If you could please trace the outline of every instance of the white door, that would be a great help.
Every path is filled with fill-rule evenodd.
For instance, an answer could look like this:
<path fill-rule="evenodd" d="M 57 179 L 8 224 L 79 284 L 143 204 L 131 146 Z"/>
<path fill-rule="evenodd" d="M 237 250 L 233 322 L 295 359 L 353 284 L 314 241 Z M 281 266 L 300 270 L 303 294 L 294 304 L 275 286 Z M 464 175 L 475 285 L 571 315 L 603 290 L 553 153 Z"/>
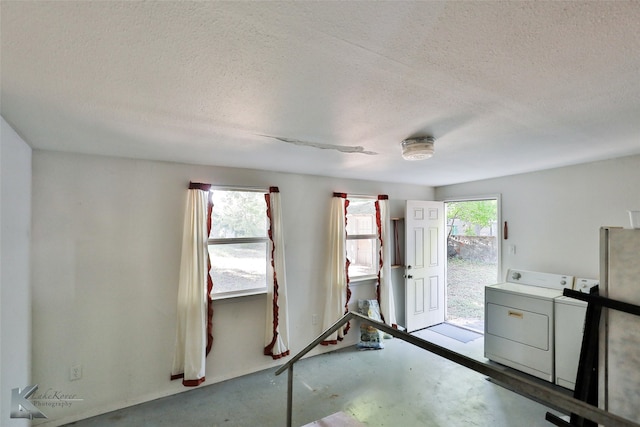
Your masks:
<path fill-rule="evenodd" d="M 405 252 L 406 256 L 405 277 L 405 311 L 407 332 L 411 332 L 444 322 L 445 318 L 445 263 L 446 265 L 444 203 L 429 201 L 407 201 L 405 215 Z"/>

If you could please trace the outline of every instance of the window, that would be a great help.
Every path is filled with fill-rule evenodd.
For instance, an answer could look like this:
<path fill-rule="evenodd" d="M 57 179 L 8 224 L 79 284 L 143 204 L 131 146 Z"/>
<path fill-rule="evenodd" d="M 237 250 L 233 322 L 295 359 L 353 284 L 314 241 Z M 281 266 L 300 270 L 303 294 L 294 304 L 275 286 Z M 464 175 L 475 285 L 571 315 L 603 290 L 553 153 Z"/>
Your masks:
<path fill-rule="evenodd" d="M 348 272 L 350 280 L 363 280 L 376 277 L 378 272 L 378 241 L 376 220 L 375 201 L 373 198 L 369 199 L 365 198 L 349 198 L 349 204 L 347 208 L 347 238 L 346 242 L 347 250 L 347 257 L 350 262 Z"/>
<path fill-rule="evenodd" d="M 213 298 L 221 298 L 253 294 L 266 292 L 267 250 L 268 250 L 267 219 L 265 196 L 266 191 L 254 191 L 211 188 L 213 204 L 211 233 L 209 237 L 208 246 L 211 263 L 211 276 L 213 280 Z"/>

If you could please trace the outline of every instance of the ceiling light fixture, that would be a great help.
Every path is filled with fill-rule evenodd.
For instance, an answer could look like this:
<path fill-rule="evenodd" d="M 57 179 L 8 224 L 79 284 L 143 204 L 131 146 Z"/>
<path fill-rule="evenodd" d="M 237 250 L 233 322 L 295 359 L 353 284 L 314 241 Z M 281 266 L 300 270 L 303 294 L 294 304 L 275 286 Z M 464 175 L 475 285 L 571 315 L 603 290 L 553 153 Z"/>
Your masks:
<path fill-rule="evenodd" d="M 427 159 L 433 156 L 434 152 L 434 138 L 430 136 L 420 137 L 409 138 L 402 141 L 402 157 L 406 160 L 420 160 Z"/>

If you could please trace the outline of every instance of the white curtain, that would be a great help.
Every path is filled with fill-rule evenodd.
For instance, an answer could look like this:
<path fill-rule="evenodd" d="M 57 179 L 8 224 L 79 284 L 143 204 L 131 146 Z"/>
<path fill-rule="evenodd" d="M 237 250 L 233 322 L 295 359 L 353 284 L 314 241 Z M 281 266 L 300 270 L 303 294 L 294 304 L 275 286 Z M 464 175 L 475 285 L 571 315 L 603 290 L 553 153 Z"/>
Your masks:
<path fill-rule="evenodd" d="M 284 242 L 282 226 L 280 193 L 276 187 L 271 187 L 269 193 L 265 195 L 267 203 L 267 212 L 270 223 L 269 232 L 269 255 L 272 261 L 268 263 L 267 276 L 267 312 L 264 354 L 276 359 L 288 356 L 290 352 L 289 347 L 289 331 L 287 301 L 287 292 L 285 263 Z"/>
<path fill-rule="evenodd" d="M 384 196 L 379 196 L 376 205 L 378 219 L 378 229 L 380 244 L 380 264 L 378 286 L 377 294 L 382 316 L 386 324 L 397 328 L 397 324 L 393 291 L 393 287 L 391 277 L 391 246 L 392 244 L 388 197 Z"/>
<path fill-rule="evenodd" d="M 207 291 L 209 263 L 209 258 L 207 245 L 208 235 L 208 221 L 209 191 L 205 184 L 206 191 L 200 187 L 192 184 L 189 190 L 184 222 L 181 263 L 179 280 L 177 314 L 177 327 L 174 358 L 171 379 L 183 378 L 184 386 L 197 386 L 205 380 L 205 360 L 207 344 L 207 316 L 209 300 L 209 296 Z"/>
<path fill-rule="evenodd" d="M 328 329 L 347 312 L 350 294 L 348 286 L 346 247 L 346 208 L 348 204 L 346 194 L 334 193 L 330 207 L 329 242 L 327 257 L 328 261 L 325 276 L 326 301 L 323 322 L 323 330 Z M 349 328 L 349 324 L 347 324 L 323 341 L 322 345 L 334 344 L 343 339 Z"/>

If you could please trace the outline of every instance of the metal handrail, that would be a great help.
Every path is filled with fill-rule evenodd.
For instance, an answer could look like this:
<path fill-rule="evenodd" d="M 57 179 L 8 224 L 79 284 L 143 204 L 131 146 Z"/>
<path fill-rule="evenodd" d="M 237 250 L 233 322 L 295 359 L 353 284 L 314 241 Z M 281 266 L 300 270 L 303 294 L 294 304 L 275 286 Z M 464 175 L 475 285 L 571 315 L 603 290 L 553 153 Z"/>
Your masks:
<path fill-rule="evenodd" d="M 549 406 L 556 407 L 569 413 L 573 413 L 608 427 L 640 427 L 640 424 L 601 409 L 574 398 L 562 392 L 511 372 L 502 367 L 489 364 L 463 355 L 389 326 L 381 322 L 374 320 L 355 312 L 348 312 L 334 324 L 277 370 L 274 374 L 279 375 L 286 370 L 288 374 L 287 419 L 287 427 L 292 427 L 293 383 L 293 367 L 295 363 L 329 336 L 351 320 L 358 319 L 378 329 L 404 341 L 487 376 L 507 386 L 515 392 Z"/>

